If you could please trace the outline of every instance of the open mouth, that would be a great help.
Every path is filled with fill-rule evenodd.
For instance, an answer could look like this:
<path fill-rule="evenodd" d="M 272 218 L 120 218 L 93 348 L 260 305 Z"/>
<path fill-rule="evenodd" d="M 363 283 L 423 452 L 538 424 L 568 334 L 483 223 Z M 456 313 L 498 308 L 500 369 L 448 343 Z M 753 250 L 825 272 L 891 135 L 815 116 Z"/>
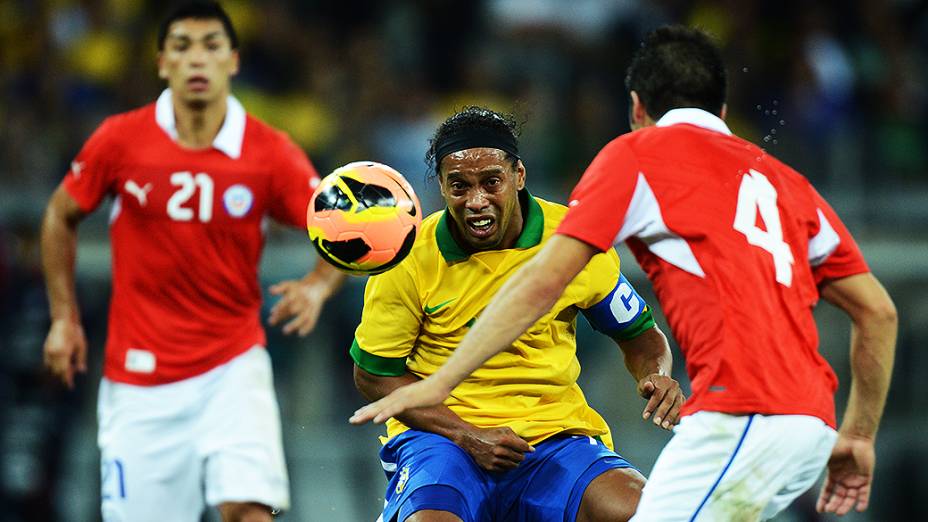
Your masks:
<path fill-rule="evenodd" d="M 496 226 L 496 222 L 495 218 L 487 216 L 466 218 L 466 224 L 469 234 L 478 238 L 485 238 L 490 236 L 495 232 Z"/>
<path fill-rule="evenodd" d="M 209 80 L 204 76 L 193 76 L 187 80 L 187 85 L 192 91 L 197 92 L 201 92 L 207 90 L 209 86 Z"/>

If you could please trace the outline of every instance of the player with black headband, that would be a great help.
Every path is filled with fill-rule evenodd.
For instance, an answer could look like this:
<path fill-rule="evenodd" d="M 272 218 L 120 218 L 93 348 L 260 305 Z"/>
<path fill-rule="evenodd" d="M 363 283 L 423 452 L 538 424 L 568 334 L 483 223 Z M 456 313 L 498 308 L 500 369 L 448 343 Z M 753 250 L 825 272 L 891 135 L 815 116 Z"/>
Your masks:
<path fill-rule="evenodd" d="M 580 369 L 576 355 L 575 322 L 578 311 L 584 313 L 594 328 L 615 339 L 624 353 L 626 365 L 647 402 L 644 417 L 661 418 L 666 429 L 674 425 L 684 399 L 677 382 L 670 378 L 671 356 L 665 337 L 655 325 L 649 308 L 620 272 L 618 255 L 612 249 L 594 257 L 550 311 L 506 350 L 485 363 L 441 405 L 409 411 L 388 422 L 388 438 L 380 456 L 389 481 L 382 521 L 627 520 L 635 510 L 645 478 L 615 451 L 608 424 L 587 403 L 576 382 Z M 411 254 L 398 267 L 368 280 L 362 320 L 350 351 L 355 363 L 355 383 L 367 399 L 377 400 L 397 388 L 431 375 L 444 363 L 504 281 L 534 256 L 557 227 L 567 208 L 532 196 L 525 187 L 526 169 L 519 155 L 515 121 L 485 108 L 468 107 L 439 125 L 426 158 L 435 171 L 447 208 L 426 218 Z"/>

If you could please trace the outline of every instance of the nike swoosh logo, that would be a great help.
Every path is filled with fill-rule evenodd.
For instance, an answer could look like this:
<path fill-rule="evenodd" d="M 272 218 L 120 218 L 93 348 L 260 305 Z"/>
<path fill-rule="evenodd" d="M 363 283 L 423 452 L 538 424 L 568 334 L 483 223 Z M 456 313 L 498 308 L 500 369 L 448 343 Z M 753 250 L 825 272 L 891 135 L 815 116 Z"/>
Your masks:
<path fill-rule="evenodd" d="M 437 305 L 430 308 L 427 304 L 424 308 L 425 313 L 430 315 L 436 311 L 447 305 L 457 298 L 452 298 Z"/>

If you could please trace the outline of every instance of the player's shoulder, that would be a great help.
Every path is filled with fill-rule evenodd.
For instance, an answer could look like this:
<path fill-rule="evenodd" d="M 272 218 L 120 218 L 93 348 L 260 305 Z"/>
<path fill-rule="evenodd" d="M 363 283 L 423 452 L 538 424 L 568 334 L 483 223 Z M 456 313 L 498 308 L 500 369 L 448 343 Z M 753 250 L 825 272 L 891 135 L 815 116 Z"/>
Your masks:
<path fill-rule="evenodd" d="M 108 116 L 101 123 L 98 128 L 98 133 L 114 138 L 133 136 L 137 136 L 139 132 L 156 125 L 155 108 L 155 103 L 151 103 L 134 109 Z"/>
<path fill-rule="evenodd" d="M 443 222 L 444 211 L 437 211 L 424 218 L 420 224 L 415 241 L 409 256 L 399 266 L 406 265 L 407 268 L 422 267 L 427 267 L 439 261 L 441 256 L 441 250 L 438 244 L 439 240 L 438 235 L 439 228 L 448 226 Z"/>
<path fill-rule="evenodd" d="M 275 127 L 255 116 L 246 112 L 246 139 L 250 139 L 269 147 L 292 148 L 296 148 L 297 146 L 288 133 Z"/>
<path fill-rule="evenodd" d="M 568 207 L 562 204 L 550 201 L 533 195 L 532 198 L 538 205 L 538 207 L 541 211 L 544 218 L 545 229 L 556 228 L 567 213 Z"/>

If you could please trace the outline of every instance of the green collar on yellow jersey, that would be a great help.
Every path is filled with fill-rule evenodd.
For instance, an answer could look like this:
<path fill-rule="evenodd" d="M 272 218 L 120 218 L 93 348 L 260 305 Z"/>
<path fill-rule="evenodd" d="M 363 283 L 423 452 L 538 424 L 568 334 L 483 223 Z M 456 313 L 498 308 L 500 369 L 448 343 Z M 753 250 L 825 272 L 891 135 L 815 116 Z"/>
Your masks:
<path fill-rule="evenodd" d="M 528 248 L 538 245 L 541 241 L 544 229 L 544 218 L 543 211 L 539 203 L 530 194 L 526 188 L 519 192 L 520 201 L 526 212 L 522 231 L 513 248 Z M 436 228 L 436 239 L 438 247 L 442 255 L 447 262 L 461 261 L 469 257 L 465 250 L 456 242 L 451 233 L 447 210 L 443 211 Z"/>

